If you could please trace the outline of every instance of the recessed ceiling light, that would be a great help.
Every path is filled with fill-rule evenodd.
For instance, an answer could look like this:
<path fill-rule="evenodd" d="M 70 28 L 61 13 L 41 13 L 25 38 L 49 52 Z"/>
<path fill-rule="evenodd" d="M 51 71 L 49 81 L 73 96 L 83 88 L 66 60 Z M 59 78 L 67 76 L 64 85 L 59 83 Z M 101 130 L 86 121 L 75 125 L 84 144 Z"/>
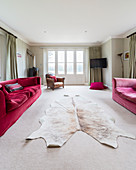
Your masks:
<path fill-rule="evenodd" d="M 44 33 L 47 33 L 46 29 L 45 31 L 44 29 Z"/>
<path fill-rule="evenodd" d="M 84 33 L 87 33 L 87 30 L 85 30 Z"/>

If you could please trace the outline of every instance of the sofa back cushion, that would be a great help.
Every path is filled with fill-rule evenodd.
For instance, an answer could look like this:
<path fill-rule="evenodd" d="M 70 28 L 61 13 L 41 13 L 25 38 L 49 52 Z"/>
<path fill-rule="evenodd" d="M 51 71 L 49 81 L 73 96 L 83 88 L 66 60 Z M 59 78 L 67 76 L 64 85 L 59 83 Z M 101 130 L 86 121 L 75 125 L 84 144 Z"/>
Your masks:
<path fill-rule="evenodd" d="M 37 85 L 37 78 L 36 77 L 33 77 L 29 78 L 22 78 L 18 79 L 18 83 L 22 86 L 25 87 L 30 86 Z"/>
<path fill-rule="evenodd" d="M 116 85 L 116 87 L 134 87 L 132 86 L 136 85 L 136 79 L 126 78 L 114 78 Z"/>
<path fill-rule="evenodd" d="M 13 80 L 2 81 L 1 80 L 0 85 L 5 86 L 7 84 L 13 84 L 18 83 L 18 79 L 11 79 Z"/>
<path fill-rule="evenodd" d="M 23 88 L 20 84 L 16 83 L 14 84 L 6 84 L 5 87 L 6 88 L 8 92 L 13 92 L 14 91 L 23 89 Z"/>

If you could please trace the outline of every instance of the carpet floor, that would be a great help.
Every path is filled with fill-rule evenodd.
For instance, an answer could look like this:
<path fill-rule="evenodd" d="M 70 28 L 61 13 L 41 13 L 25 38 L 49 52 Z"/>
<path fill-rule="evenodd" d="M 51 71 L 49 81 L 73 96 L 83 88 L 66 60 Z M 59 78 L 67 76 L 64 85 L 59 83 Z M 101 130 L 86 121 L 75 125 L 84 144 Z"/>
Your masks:
<path fill-rule="evenodd" d="M 95 140 L 95 139 L 84 133 L 79 131 L 74 134 L 63 147 L 59 148 L 47 148 L 43 139 L 39 139 L 27 141 L 24 139 L 40 127 L 39 119 L 44 115 L 44 112 L 50 105 L 54 100 L 62 98 L 64 94 L 69 94 L 74 95 L 78 94 L 89 99 L 96 103 L 106 111 L 104 112 L 115 118 L 115 124 L 120 128 L 136 136 L 136 115 L 127 110 L 112 100 L 112 94 L 110 90 L 98 91 L 89 90 L 89 86 L 65 86 L 64 89 L 47 90 L 45 86 L 43 89 L 43 92 L 41 96 L 20 118 L 0 139 L 0 170 L 132 170 L 136 169 L 136 140 L 132 140 L 128 138 L 119 137 L 118 140 L 119 147 L 116 149 L 101 144 Z"/>

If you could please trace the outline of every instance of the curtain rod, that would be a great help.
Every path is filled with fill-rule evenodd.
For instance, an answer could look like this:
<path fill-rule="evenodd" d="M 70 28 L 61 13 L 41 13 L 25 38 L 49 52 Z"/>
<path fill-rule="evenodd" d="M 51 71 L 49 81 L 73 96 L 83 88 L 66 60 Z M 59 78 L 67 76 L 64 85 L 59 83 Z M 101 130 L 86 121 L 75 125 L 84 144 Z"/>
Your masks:
<path fill-rule="evenodd" d="M 136 32 L 133 33 L 127 36 L 127 38 L 131 37 L 131 36 L 136 34 Z"/>
<path fill-rule="evenodd" d="M 15 35 L 11 33 L 4 29 L 5 28 L 0 27 L 0 29 L 13 36 L 16 38 L 17 38 Z"/>

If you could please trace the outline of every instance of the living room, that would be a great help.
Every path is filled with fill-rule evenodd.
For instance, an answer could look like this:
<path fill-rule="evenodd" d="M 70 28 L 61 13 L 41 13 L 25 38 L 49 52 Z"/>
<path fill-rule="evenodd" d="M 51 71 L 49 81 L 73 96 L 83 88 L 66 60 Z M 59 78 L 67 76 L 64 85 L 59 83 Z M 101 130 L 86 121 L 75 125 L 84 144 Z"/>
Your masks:
<path fill-rule="evenodd" d="M 35 170 L 52 169 L 95 170 L 123 170 L 127 169 L 132 170 L 136 169 L 136 163 L 135 158 L 136 152 L 135 141 L 136 133 L 136 112 L 135 105 L 136 101 L 135 90 L 135 74 L 131 77 L 136 68 L 131 63 L 132 48 L 130 44 L 136 33 L 135 12 L 136 1 L 132 0 L 105 1 L 96 0 L 64 1 L 60 0 L 56 1 L 49 0 L 29 1 L 23 0 L 19 1 L 1 0 L 0 5 L 0 80 L 0 143 L 0 169 L 8 170 L 21 169 Z M 105 58 L 106 64 L 98 68 L 91 66 L 91 62 L 97 59 L 101 60 Z M 30 72 L 34 68 L 38 69 L 34 78 Z M 15 85 L 13 91 L 6 91 L 11 85 Z M 52 136 L 58 134 L 57 144 Z M 20 101 L 14 100 L 17 93 Z M 50 78 L 53 86 L 47 83 Z M 102 137 L 95 131 L 101 131 Z M 57 86 L 53 85 L 60 79 Z M 49 116 L 52 113 L 52 123 Z M 47 73 L 54 73 L 48 77 Z M 108 139 L 109 134 L 111 134 L 110 138 L 115 140 Z M 121 92 L 124 85 L 125 91 Z M 96 83 L 99 86 L 93 88 Z M 108 129 L 114 129 L 110 133 Z M 65 132 L 64 137 L 60 136 Z M 66 116 L 70 113 L 70 118 Z M 105 125 L 105 121 L 110 123 Z M 14 52 L 15 56 L 11 58 Z M 126 98 L 126 93 L 129 93 Z M 18 102 L 23 101 L 22 104 Z M 43 133 L 43 126 L 45 129 Z M 14 103 L 17 102 L 18 106 Z M 87 126 L 91 127 L 90 130 Z M 133 86 L 133 90 L 130 86 Z"/>

